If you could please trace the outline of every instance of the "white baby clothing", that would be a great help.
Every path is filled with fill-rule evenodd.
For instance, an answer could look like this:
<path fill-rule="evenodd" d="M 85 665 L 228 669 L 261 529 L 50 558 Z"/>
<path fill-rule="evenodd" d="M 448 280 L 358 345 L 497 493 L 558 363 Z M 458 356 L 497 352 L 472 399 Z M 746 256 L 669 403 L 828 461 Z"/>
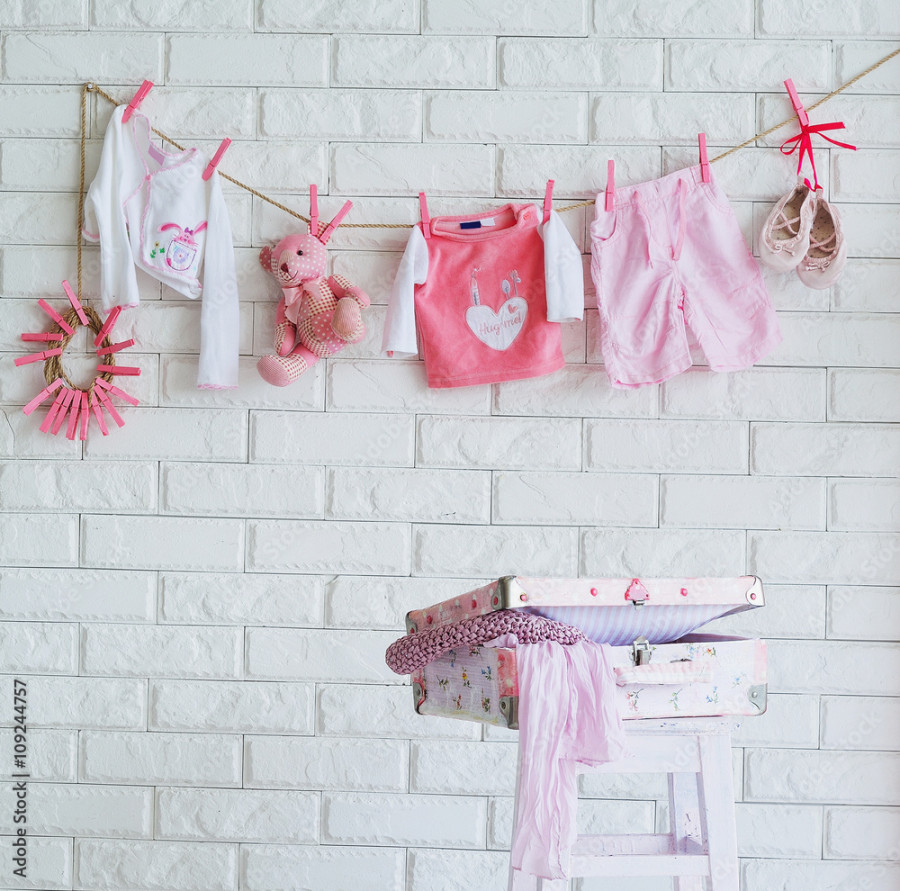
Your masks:
<path fill-rule="evenodd" d="M 209 161 L 195 148 L 172 153 L 161 150 L 151 141 L 149 120 L 137 112 L 124 124 L 122 119 L 126 107 L 118 105 L 107 128 L 98 172 L 86 195 L 83 234 L 87 239 L 100 242 L 101 297 L 104 308 L 136 306 L 139 302 L 136 266 L 188 298 L 202 297 L 198 387 L 212 389 L 235 388 L 238 382 L 239 306 L 231 228 L 217 173 L 205 182 L 202 175 Z"/>

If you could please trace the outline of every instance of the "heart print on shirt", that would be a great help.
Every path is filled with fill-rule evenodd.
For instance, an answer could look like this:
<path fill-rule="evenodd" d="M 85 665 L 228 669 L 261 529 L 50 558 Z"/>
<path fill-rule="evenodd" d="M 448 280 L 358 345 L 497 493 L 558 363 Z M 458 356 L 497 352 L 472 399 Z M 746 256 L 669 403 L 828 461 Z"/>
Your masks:
<path fill-rule="evenodd" d="M 471 274 L 470 283 L 473 305 L 466 309 L 466 321 L 469 328 L 480 341 L 492 349 L 502 351 L 509 348 L 523 328 L 528 309 L 527 301 L 519 294 L 518 289 L 521 279 L 514 268 L 502 282 L 501 289 L 506 298 L 497 313 L 491 307 L 481 303 L 477 280 L 478 267 L 473 267 Z"/>

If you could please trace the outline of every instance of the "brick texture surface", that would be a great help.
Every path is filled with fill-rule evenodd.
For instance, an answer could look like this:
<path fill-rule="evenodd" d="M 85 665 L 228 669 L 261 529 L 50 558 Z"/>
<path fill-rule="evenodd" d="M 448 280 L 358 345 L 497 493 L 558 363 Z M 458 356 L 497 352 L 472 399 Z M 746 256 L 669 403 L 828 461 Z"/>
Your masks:
<path fill-rule="evenodd" d="M 603 191 L 609 157 L 622 187 L 697 163 L 697 132 L 706 132 L 712 157 L 791 115 L 784 78 L 790 76 L 808 106 L 897 47 L 900 7 L 894 0 L 555 0 L 203 0 L 0 0 L 0 772 L 12 770 L 14 677 L 28 685 L 29 875 L 22 881 L 9 870 L 12 810 L 0 812 L 0 889 L 243 891 L 458 891 L 506 887 L 517 734 L 415 713 L 408 680 L 387 669 L 383 652 L 404 630 L 405 612 L 458 596 L 499 576 L 761 576 L 767 607 L 715 621 L 708 631 L 768 640 L 768 712 L 743 721 L 732 742 L 743 891 L 891 891 L 899 885 L 900 595 L 900 60 L 895 59 L 811 113 L 812 123 L 841 120 L 854 153 L 813 138 L 820 182 L 842 219 L 850 260 L 831 289 L 809 290 L 795 274 L 763 270 L 784 340 L 753 369 L 714 374 L 692 341 L 693 370 L 637 391 L 610 387 L 603 363 L 600 317 L 589 271 L 592 205 L 560 215 L 584 257 L 586 318 L 561 327 L 566 368 L 538 379 L 429 391 L 421 360 L 389 360 L 379 349 L 393 279 L 424 189 L 434 216 L 541 200 L 550 177 L 557 211 Z M 397 223 L 399 228 L 340 228 L 329 243 L 329 271 L 346 275 L 370 294 L 366 337 L 281 390 L 257 375 L 257 356 L 270 351 L 279 287 L 258 265 L 259 248 L 307 225 L 224 179 L 240 292 L 240 388 L 215 392 L 195 389 L 201 307 L 139 271 L 140 307 L 124 311 L 116 332 L 138 342 L 121 360 L 143 371 L 123 384 L 141 403 L 120 408 L 126 426 L 72 441 L 37 430 L 46 410 L 21 411 L 44 383 L 41 365 L 13 365 L 30 348 L 19 334 L 47 328 L 38 297 L 64 309 L 61 280 L 76 281 L 75 210 L 79 185 L 80 85 L 89 79 L 123 102 L 146 77 L 156 84 L 141 108 L 159 130 L 210 155 L 225 135 L 234 140 L 219 169 L 305 215 L 310 181 L 318 185 L 323 219 L 352 199 L 351 223 Z M 796 122 L 713 165 L 753 256 L 768 209 L 796 182 L 795 161 L 778 151 Z M 587 832 L 668 831 L 665 777 L 601 774 L 582 778 L 580 816 Z M 86 105 L 86 178 L 94 178 L 112 105 L 93 94 Z M 83 297 L 99 308 L 101 254 L 83 245 Z M 582 878 L 577 891 L 620 889 L 620 879 Z M 663 891 L 671 879 L 630 878 L 633 891 Z M 65 367 L 94 359 L 73 342 Z"/>

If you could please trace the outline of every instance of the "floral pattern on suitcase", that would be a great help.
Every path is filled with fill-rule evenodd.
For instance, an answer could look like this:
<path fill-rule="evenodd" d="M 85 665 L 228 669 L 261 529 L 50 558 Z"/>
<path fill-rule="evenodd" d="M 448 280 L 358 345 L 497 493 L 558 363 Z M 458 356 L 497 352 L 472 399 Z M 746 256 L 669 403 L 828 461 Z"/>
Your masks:
<path fill-rule="evenodd" d="M 761 710 L 750 697 L 751 688 L 766 684 L 766 651 L 764 641 L 709 635 L 692 635 L 681 641 L 651 647 L 651 663 L 689 662 L 708 664 L 712 670 L 703 673 L 710 681 L 681 684 L 627 684 L 617 687 L 619 709 L 623 719 L 628 719 L 760 714 Z M 446 716 L 504 726 L 507 722 L 500 709 L 500 697 L 518 695 L 514 648 L 471 647 L 462 652 L 453 650 L 415 674 L 413 680 L 423 685 L 425 697 L 418 705 L 420 713 Z M 631 647 L 613 647 L 613 666 L 633 666 Z"/>

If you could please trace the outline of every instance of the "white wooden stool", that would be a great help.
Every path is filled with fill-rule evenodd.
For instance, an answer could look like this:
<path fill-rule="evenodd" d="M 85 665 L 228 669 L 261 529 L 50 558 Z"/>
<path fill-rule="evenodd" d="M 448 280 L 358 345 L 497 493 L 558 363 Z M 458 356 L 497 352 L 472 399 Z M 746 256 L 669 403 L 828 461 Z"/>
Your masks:
<path fill-rule="evenodd" d="M 579 767 L 579 773 L 668 773 L 670 832 L 665 834 L 578 836 L 571 852 L 570 877 L 674 876 L 674 891 L 704 891 L 704 878 L 707 891 L 739 891 L 739 880 L 734 807 L 731 732 L 741 724 L 733 718 L 681 718 L 625 722 L 628 752 L 623 759 L 596 767 Z M 547 880 L 528 875 L 510 868 L 509 891 L 567 891 L 568 879 Z M 518 773 L 516 793 L 516 809 L 520 800 Z"/>

